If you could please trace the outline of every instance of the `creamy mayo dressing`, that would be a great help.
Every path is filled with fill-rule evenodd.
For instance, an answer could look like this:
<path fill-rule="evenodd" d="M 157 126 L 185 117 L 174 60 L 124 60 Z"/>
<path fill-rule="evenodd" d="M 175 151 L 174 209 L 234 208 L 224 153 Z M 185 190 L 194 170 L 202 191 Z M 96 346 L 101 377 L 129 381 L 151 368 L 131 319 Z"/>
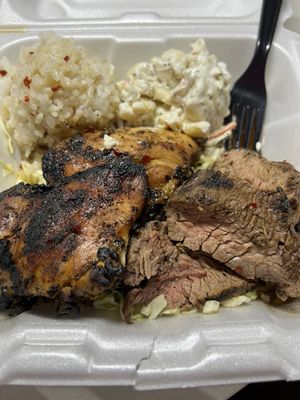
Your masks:
<path fill-rule="evenodd" d="M 203 137 L 223 125 L 224 118 L 228 113 L 229 102 L 230 76 L 224 63 L 217 60 L 216 56 L 209 53 L 204 40 L 200 39 L 191 45 L 192 49 L 190 53 L 186 54 L 181 51 L 172 49 L 165 52 L 159 57 L 155 57 L 149 63 L 143 62 L 135 65 L 127 72 L 127 79 L 116 83 L 122 100 L 119 106 L 119 117 L 130 125 L 139 126 L 148 125 L 160 128 L 169 128 L 176 131 L 182 131 L 192 137 Z"/>

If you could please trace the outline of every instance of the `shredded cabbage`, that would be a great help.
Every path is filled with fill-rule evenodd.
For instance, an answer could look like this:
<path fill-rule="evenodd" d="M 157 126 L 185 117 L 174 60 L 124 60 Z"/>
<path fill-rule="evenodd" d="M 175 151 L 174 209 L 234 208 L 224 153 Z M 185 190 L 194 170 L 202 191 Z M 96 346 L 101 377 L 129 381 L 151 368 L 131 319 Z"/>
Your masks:
<path fill-rule="evenodd" d="M 248 292 L 244 295 L 250 298 L 252 300 L 256 300 L 258 298 L 257 291 L 255 290 L 253 290 Z"/>
<path fill-rule="evenodd" d="M 8 148 L 10 153 L 10 154 L 14 154 L 14 151 L 12 143 L 12 139 L 11 135 L 8 131 L 2 118 L 0 118 L 0 127 L 5 135 L 7 139 Z"/>
<path fill-rule="evenodd" d="M 9 174 L 15 174 L 15 172 L 13 168 L 12 164 L 8 163 L 6 163 L 2 160 L 0 158 L 0 167 L 2 168 L 3 172 L 3 177 L 7 176 Z"/>
<path fill-rule="evenodd" d="M 206 169 L 211 168 L 224 152 L 224 148 L 222 147 L 207 147 L 204 152 L 204 153 L 201 154 L 199 161 L 200 165 L 195 168 L 197 169 Z"/>
<path fill-rule="evenodd" d="M 207 169 L 212 167 L 217 160 L 221 157 L 225 150 L 223 144 L 224 140 L 230 138 L 232 134 L 232 129 L 235 129 L 236 125 L 235 122 L 230 122 L 230 123 L 222 127 L 210 135 L 205 144 L 204 152 L 201 153 L 198 162 L 198 166 L 197 164 L 196 169 Z"/>
<path fill-rule="evenodd" d="M 3 178 L 10 174 L 16 178 L 16 183 L 23 182 L 30 184 L 44 184 L 45 182 L 42 171 L 41 162 L 41 153 L 37 152 L 34 159 L 30 161 L 21 160 L 20 150 L 18 146 L 14 143 L 11 135 L 7 129 L 4 120 L 0 117 L 0 131 L 3 138 L 6 142 L 8 147 L 9 158 L 5 157 L 5 160 L 0 160 L 0 166 L 3 172 Z"/>
<path fill-rule="evenodd" d="M 111 293 L 103 295 L 103 296 L 97 299 L 93 302 L 93 306 L 97 309 L 103 310 L 114 311 L 119 311 L 122 303 L 120 294 L 116 292 Z"/>
<path fill-rule="evenodd" d="M 31 184 L 45 184 L 46 182 L 43 176 L 43 174 L 39 161 L 36 161 L 36 160 L 31 163 L 27 161 L 21 161 L 20 164 L 20 169 L 16 174 L 17 180 L 23 182 Z"/>
<path fill-rule="evenodd" d="M 193 308 L 190 310 L 184 311 L 180 311 L 179 309 L 180 313 L 185 314 L 189 314 L 187 315 L 198 313 L 199 311 L 199 309 L 197 308 Z"/>
<path fill-rule="evenodd" d="M 244 295 L 238 296 L 225 300 L 221 302 L 221 305 L 227 307 L 234 307 L 239 306 L 243 304 L 247 304 L 256 299 L 257 297 L 256 292 L 249 292 Z"/>
<path fill-rule="evenodd" d="M 201 313 L 199 309 L 195 307 L 187 311 L 181 311 L 179 308 L 167 309 L 167 302 L 163 294 L 156 297 L 146 306 L 142 306 L 139 311 L 132 315 L 131 320 L 133 322 L 139 321 L 147 319 L 153 320 L 160 316 L 176 316 L 180 314 L 190 314 Z M 247 304 L 257 299 L 257 292 L 254 290 L 243 295 L 234 297 L 220 302 L 216 300 L 210 300 L 206 301 L 202 309 L 202 314 L 209 314 L 218 313 L 221 306 L 228 307 L 236 307 L 243 304 Z M 106 294 L 94 301 L 93 305 L 96 309 L 112 311 L 119 311 L 122 316 L 123 301 L 123 296 L 118 292 L 112 292 L 114 293 Z"/>
<path fill-rule="evenodd" d="M 43 176 L 42 170 L 38 161 L 34 161 L 31 163 L 27 161 L 21 161 L 19 165 L 19 170 L 14 169 L 13 165 L 2 160 L 0 160 L 0 166 L 3 171 L 3 178 L 9 174 L 16 176 L 16 183 L 22 182 L 30 184 L 46 184 L 45 180 Z"/>
<path fill-rule="evenodd" d="M 159 316 L 162 311 L 166 308 L 167 304 L 167 302 L 164 296 L 165 295 L 160 295 L 156 297 L 146 306 L 143 306 L 140 312 L 142 315 L 150 319 L 154 319 Z"/>
<path fill-rule="evenodd" d="M 202 312 L 204 314 L 208 314 L 217 313 L 219 311 L 220 303 L 219 301 L 213 300 L 208 300 L 210 301 L 206 301 L 203 307 Z"/>
<path fill-rule="evenodd" d="M 170 315 L 175 316 L 179 315 L 180 311 L 180 309 L 176 308 L 172 309 L 169 309 L 163 310 L 161 314 L 164 315 Z"/>

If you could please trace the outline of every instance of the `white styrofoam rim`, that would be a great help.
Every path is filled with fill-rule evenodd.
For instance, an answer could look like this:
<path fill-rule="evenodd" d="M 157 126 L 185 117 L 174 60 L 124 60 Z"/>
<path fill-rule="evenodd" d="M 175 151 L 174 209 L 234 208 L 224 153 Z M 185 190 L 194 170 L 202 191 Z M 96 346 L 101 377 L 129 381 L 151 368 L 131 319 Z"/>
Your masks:
<path fill-rule="evenodd" d="M 298 309 L 288 308 L 277 309 L 258 303 L 232 310 L 222 309 L 218 316 L 204 316 L 200 314 L 159 319 L 129 326 L 113 316 L 104 315 L 88 309 L 79 320 L 57 321 L 49 310 L 25 313 L 14 319 L 1 321 L 0 354 L 2 362 L 0 366 L 0 380 L 1 384 L 66 385 L 131 385 L 138 389 L 157 389 L 175 387 L 187 387 L 283 379 L 295 380 L 300 379 L 300 325 Z M 182 23 L 175 35 L 174 30 L 175 23 L 144 22 L 144 33 L 137 39 L 137 24 L 115 22 L 113 30 L 109 20 L 106 24 L 89 24 L 84 30 L 71 21 L 68 25 L 57 23 L 33 24 L 27 27 L 27 32 L 7 32 L 8 24 L 0 32 L 0 44 L 2 54 L 13 45 L 19 45 L 37 37 L 38 32 L 45 30 L 54 30 L 59 33 L 77 38 L 104 37 L 119 41 L 134 40 L 163 40 L 162 38 L 178 35 L 192 37 L 195 33 L 209 37 L 233 37 L 238 34 L 242 37 L 254 37 L 257 24 L 227 21 L 215 27 L 216 20 L 203 25 Z M 299 56 L 299 37 L 282 29 L 282 35 L 275 44 L 290 57 L 292 52 L 296 66 L 300 65 Z M 287 7 L 284 12 L 289 16 Z"/>

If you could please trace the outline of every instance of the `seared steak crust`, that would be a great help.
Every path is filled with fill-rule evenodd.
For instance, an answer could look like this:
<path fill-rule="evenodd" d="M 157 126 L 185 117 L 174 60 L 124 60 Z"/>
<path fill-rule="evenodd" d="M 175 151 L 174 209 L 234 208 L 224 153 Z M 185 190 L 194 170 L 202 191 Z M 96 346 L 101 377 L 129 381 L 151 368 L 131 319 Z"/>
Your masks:
<path fill-rule="evenodd" d="M 240 178 L 249 183 L 254 187 L 260 190 L 269 191 L 274 191 L 278 186 L 284 189 L 288 196 L 294 194 L 299 197 L 300 193 L 300 184 L 299 173 L 292 165 L 287 162 L 278 162 L 270 161 L 252 151 L 241 149 L 237 150 L 233 150 L 224 154 L 216 163 L 214 167 L 218 170 L 233 178 Z"/>
<path fill-rule="evenodd" d="M 276 162 L 268 160 L 254 152 L 240 149 L 241 150 L 235 150 L 225 153 L 224 156 L 217 161 L 215 168 L 225 173 L 230 177 L 237 178 L 241 178 L 249 183 L 253 187 L 259 190 L 268 191 L 275 191 L 281 187 L 286 194 L 289 204 L 289 212 L 290 218 L 293 218 L 295 226 L 300 220 L 300 174 L 292 165 L 285 161 L 283 162 Z"/>
<path fill-rule="evenodd" d="M 191 179 L 176 190 L 170 199 L 167 208 L 168 235 L 170 239 L 193 251 L 199 251 L 221 262 L 237 273 L 247 278 L 271 282 L 277 285 L 277 294 L 283 299 L 289 297 L 296 297 L 300 295 L 300 275 L 299 271 L 300 251 L 300 239 L 295 222 L 294 215 L 287 193 L 282 187 L 278 187 L 273 190 L 262 190 L 252 186 L 249 179 L 234 178 L 233 174 L 222 173 L 216 170 L 197 171 Z"/>

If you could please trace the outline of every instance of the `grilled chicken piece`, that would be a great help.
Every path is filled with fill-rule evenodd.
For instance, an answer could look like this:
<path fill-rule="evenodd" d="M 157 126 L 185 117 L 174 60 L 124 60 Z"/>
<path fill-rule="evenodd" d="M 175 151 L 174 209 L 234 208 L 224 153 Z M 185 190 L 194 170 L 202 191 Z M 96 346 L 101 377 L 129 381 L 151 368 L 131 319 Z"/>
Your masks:
<path fill-rule="evenodd" d="M 16 234 L 19 228 L 24 222 L 31 212 L 31 209 L 39 206 L 49 191 L 49 187 L 36 185 L 33 186 L 21 183 L 5 191 L 0 194 L 0 309 L 5 309 L 9 308 L 11 313 L 18 313 L 23 311 L 31 306 L 31 300 L 24 298 L 18 298 L 19 288 L 21 284 L 18 271 L 10 261 L 10 259 L 5 251 L 8 242 L 11 237 Z"/>
<path fill-rule="evenodd" d="M 108 132 L 91 132 L 63 141 L 46 153 L 43 158 L 43 170 L 46 181 L 52 185 L 64 177 L 97 165 L 107 162 L 110 151 L 105 149 L 104 135 L 108 134 L 117 144 L 112 148 L 112 152 L 117 156 L 125 152 L 137 163 L 144 165 L 147 172 L 149 185 L 152 190 L 150 194 L 151 203 L 163 203 L 180 183 L 191 175 L 190 165 L 197 152 L 198 147 L 194 140 L 183 134 L 165 130 L 150 128 L 123 128 Z"/>
<path fill-rule="evenodd" d="M 0 240 L 12 236 L 21 224 L 21 220 L 24 220 L 32 208 L 36 207 L 44 198 L 51 188 L 40 185 L 32 185 L 21 183 L 11 188 L 6 190 L 0 194 Z"/>
<path fill-rule="evenodd" d="M 129 231 L 143 209 L 147 184 L 147 178 L 144 167 L 136 164 L 127 156 L 112 158 L 103 164 L 63 179 L 52 189 L 31 189 L 27 186 L 17 186 L 3 196 L 0 205 L 0 210 L 12 208 L 12 217 L 1 219 L 0 226 L 2 237 L 0 241 L 1 279 L 1 295 L 59 297 L 67 299 L 72 297 L 94 299 L 102 292 L 118 284 L 124 268 L 126 248 L 129 238 Z M 18 215 L 14 213 L 19 206 L 23 209 Z M 44 190 L 48 191 L 45 195 Z"/>

